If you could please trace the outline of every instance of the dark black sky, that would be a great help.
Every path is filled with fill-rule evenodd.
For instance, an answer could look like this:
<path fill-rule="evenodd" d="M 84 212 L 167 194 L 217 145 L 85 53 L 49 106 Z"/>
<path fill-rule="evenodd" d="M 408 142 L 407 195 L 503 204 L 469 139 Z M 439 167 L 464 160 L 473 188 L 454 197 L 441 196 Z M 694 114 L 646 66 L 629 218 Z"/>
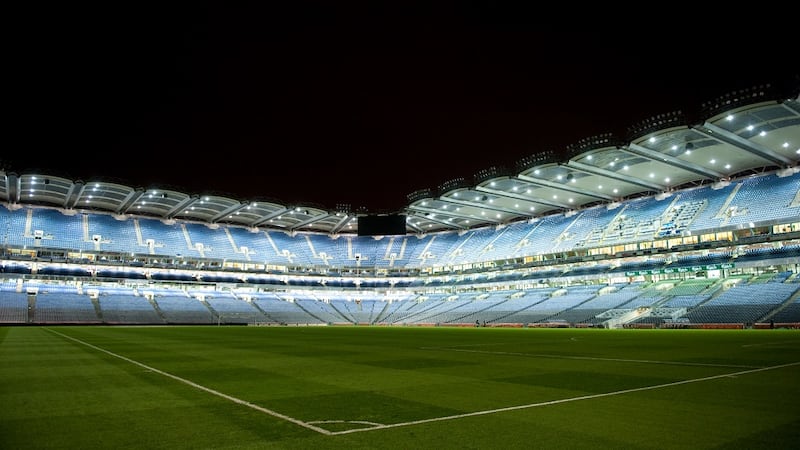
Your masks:
<path fill-rule="evenodd" d="M 22 11 L 17 18 L 22 30 L 16 37 L 5 69 L 12 74 L 9 131 L 12 144 L 0 156 L 6 168 L 22 173 L 34 170 L 75 179 L 107 179 L 144 187 L 170 187 L 189 193 L 217 193 L 245 200 L 273 199 L 290 204 L 317 204 L 333 208 L 338 202 L 374 210 L 396 210 L 405 205 L 409 193 L 495 165 L 511 166 L 522 157 L 544 150 L 560 150 L 582 138 L 611 131 L 623 137 L 631 125 L 661 112 L 698 110 L 700 103 L 733 90 L 767 82 L 796 81 L 796 41 L 778 27 L 762 40 L 724 28 L 701 35 L 695 30 L 670 31 L 622 26 L 587 31 L 528 23 L 514 12 L 449 5 L 423 8 L 338 6 L 335 2 L 299 2 L 290 7 L 178 6 L 138 8 L 135 4 L 85 7 L 70 5 L 44 11 Z"/>

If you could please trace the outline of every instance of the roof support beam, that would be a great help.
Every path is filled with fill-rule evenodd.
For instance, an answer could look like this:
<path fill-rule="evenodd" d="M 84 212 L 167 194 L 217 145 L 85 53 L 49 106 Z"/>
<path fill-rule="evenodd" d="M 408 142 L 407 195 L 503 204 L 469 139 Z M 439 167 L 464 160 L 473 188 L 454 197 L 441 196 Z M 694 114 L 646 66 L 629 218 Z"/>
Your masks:
<path fill-rule="evenodd" d="M 511 213 L 513 212 L 503 208 L 501 208 L 485 205 L 486 204 L 454 199 L 447 196 L 447 198 L 440 198 L 439 201 L 480 209 L 490 211 L 505 213 Z M 468 219 L 484 220 L 484 218 L 476 218 L 475 216 L 469 215 L 459 214 L 452 211 L 446 212 L 436 209 L 437 210 L 417 206 L 409 207 L 410 210 L 432 212 L 438 214 L 448 214 Z M 515 211 L 513 213 L 517 215 L 521 215 Z M 490 221 L 494 223 L 500 223 L 496 221 Z"/>
<path fill-rule="evenodd" d="M 331 214 L 326 213 L 324 214 L 317 215 L 298 223 L 288 228 L 292 231 L 297 230 L 307 225 L 312 224 L 321 220 L 323 220 L 331 216 Z"/>
<path fill-rule="evenodd" d="M 513 194 L 506 192 L 498 193 L 485 189 L 484 190 L 498 196 L 520 200 L 529 203 L 534 203 L 541 206 L 564 210 L 572 209 L 571 207 L 562 203 L 557 202 L 550 200 L 546 200 L 540 197 L 526 196 L 522 194 Z M 531 216 L 527 214 L 515 209 L 513 213 L 523 216 Z M 527 180 L 520 178 L 520 181 L 524 181 L 527 182 Z"/>
<path fill-rule="evenodd" d="M 200 197 L 197 193 L 186 198 L 184 201 L 179 203 L 165 214 L 164 218 L 168 219 L 172 219 L 176 215 L 185 210 L 195 203 L 199 201 Z"/>
<path fill-rule="evenodd" d="M 66 194 L 64 204 L 64 208 L 69 209 L 74 209 L 86 186 L 85 182 L 79 180 L 74 182 L 72 186 Z"/>
<path fill-rule="evenodd" d="M 580 195 L 584 195 L 607 201 L 612 201 L 613 197 L 607 195 L 585 190 L 578 189 L 552 182 L 547 180 L 543 180 L 520 174 L 515 178 L 517 178 L 528 183 L 540 186 L 552 188 L 569 192 Z M 504 192 L 503 195 L 508 194 Z M 525 199 L 521 197 L 520 199 Z"/>
<path fill-rule="evenodd" d="M 129 209 L 144 195 L 145 190 L 142 188 L 136 188 L 135 190 L 131 191 L 129 195 L 123 200 L 119 206 L 116 211 L 117 214 L 126 214 Z"/>
<path fill-rule="evenodd" d="M 615 172 L 571 160 L 567 164 L 567 166 L 574 169 L 585 173 L 609 178 L 617 181 L 642 187 L 654 191 L 664 191 L 664 186 L 648 182 L 639 178 L 635 178 L 631 176 L 622 176 Z M 621 149 L 620 150 L 625 151 L 625 149 Z"/>
<path fill-rule="evenodd" d="M 331 234 L 336 234 L 347 224 L 348 220 L 352 218 L 349 214 L 344 214 L 331 231 Z"/>
<path fill-rule="evenodd" d="M 505 191 L 499 191 L 480 186 L 478 186 L 474 189 L 479 192 L 484 192 L 501 197 L 509 198 L 517 200 L 551 206 L 566 209 L 570 209 L 570 206 L 565 205 L 555 202 L 550 202 L 537 198 L 534 200 L 530 197 L 519 194 L 510 193 Z M 518 209 L 495 207 L 491 209 L 513 215 L 528 216 L 528 214 L 524 214 Z M 483 208 L 487 207 L 481 206 Z"/>
<path fill-rule="evenodd" d="M 424 230 L 423 230 L 416 226 L 412 223 L 411 222 L 407 222 L 407 227 L 410 228 L 418 233 L 424 233 Z"/>
<path fill-rule="evenodd" d="M 791 160 L 781 155 L 762 145 L 750 141 L 713 124 L 706 121 L 701 127 L 693 128 L 694 130 L 711 138 L 743 149 L 753 154 L 769 161 L 779 166 L 785 167 L 792 164 Z"/>
<path fill-rule="evenodd" d="M 716 171 L 709 170 L 695 164 L 689 163 L 678 158 L 651 150 L 634 143 L 627 144 L 628 151 L 642 157 L 656 161 L 665 162 L 671 165 L 694 173 L 710 179 L 721 179 L 726 175 Z"/>
<path fill-rule="evenodd" d="M 20 181 L 19 176 L 15 173 L 5 173 L 8 199 L 9 203 L 13 204 L 17 204 L 20 199 Z"/>
<path fill-rule="evenodd" d="M 786 109 L 798 116 L 800 116 L 800 110 L 796 104 L 792 103 L 785 102 L 781 102 L 781 105 Z M 800 96 L 799 98 L 796 100 L 800 100 Z"/>
<path fill-rule="evenodd" d="M 416 214 L 410 217 L 415 217 L 428 222 L 432 222 L 437 223 L 446 227 L 449 229 L 467 230 L 469 228 L 449 221 L 442 220 L 434 216 L 429 217 L 424 215 Z M 495 224 L 500 223 L 496 221 L 486 220 L 487 222 Z M 472 217 L 468 217 L 469 220 L 476 220 Z"/>
<path fill-rule="evenodd" d="M 250 203 L 245 201 L 240 203 L 236 205 L 233 205 L 219 213 L 215 216 L 210 218 L 208 222 L 215 223 L 229 215 L 233 214 L 247 207 Z"/>
<path fill-rule="evenodd" d="M 424 220 L 436 222 L 446 226 L 461 229 L 466 229 L 468 228 L 449 221 L 437 220 L 436 217 L 441 216 L 445 216 L 447 217 L 471 220 L 475 220 L 475 216 L 460 214 L 454 211 L 444 211 L 421 207 L 414 207 L 412 211 L 413 213 L 411 217 L 418 217 Z"/>
<path fill-rule="evenodd" d="M 270 214 L 263 216 L 258 219 L 250 224 L 251 227 L 257 227 L 273 218 L 280 216 L 286 213 L 292 209 L 284 207 L 275 211 Z"/>

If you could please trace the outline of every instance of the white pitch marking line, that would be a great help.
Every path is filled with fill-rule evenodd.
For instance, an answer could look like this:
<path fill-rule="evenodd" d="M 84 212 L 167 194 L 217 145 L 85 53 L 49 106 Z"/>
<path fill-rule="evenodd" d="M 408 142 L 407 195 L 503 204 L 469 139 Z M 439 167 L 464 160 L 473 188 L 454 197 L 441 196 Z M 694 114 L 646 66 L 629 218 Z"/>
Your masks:
<path fill-rule="evenodd" d="M 465 347 L 493 346 L 502 345 L 506 345 L 509 343 L 503 342 L 492 342 L 490 343 L 481 343 L 463 344 L 459 344 L 451 345 L 447 347 L 421 347 L 424 349 L 445 349 Z"/>
<path fill-rule="evenodd" d="M 169 373 L 155 368 L 118 354 L 112 352 L 81 340 L 47 328 L 46 330 L 70 340 L 136 365 L 164 376 L 225 399 L 230 401 L 290 422 L 325 435 L 332 435 L 333 433 L 324 429 L 280 413 L 223 393 Z"/>
<path fill-rule="evenodd" d="M 741 347 L 745 348 L 750 347 L 769 346 L 776 345 L 780 345 L 784 344 L 795 343 L 795 341 L 781 341 L 777 342 L 767 342 L 763 343 L 745 344 L 741 345 Z"/>
<path fill-rule="evenodd" d="M 519 356 L 541 358 L 564 359 L 602 361 L 640 363 L 691 366 L 715 367 L 732 368 L 758 368 L 758 366 L 744 365 L 712 364 L 714 363 L 698 363 L 674 361 L 644 360 L 615 358 L 607 358 L 580 356 L 559 355 L 533 354 L 517 352 L 490 351 L 486 350 L 473 350 L 456 348 L 440 347 L 423 347 L 421 349 L 459 352 L 489 354 L 512 356 Z"/>
<path fill-rule="evenodd" d="M 538 407 L 591 399 L 613 396 L 636 392 L 658 389 L 668 387 L 742 375 L 752 373 L 771 370 L 793 366 L 800 365 L 800 362 L 795 362 L 775 366 L 764 367 L 736 372 L 674 382 L 604 393 L 562 399 L 530 404 L 507 407 L 433 418 L 385 425 L 381 425 L 370 428 L 347 430 L 329 433 L 332 435 L 338 435 L 415 425 L 434 422 L 451 420 L 463 418 Z"/>
<path fill-rule="evenodd" d="M 318 424 L 333 424 L 348 423 L 363 424 L 373 426 L 386 426 L 383 424 L 369 421 L 353 420 L 319 420 L 315 421 L 310 421 L 307 423 Z"/>

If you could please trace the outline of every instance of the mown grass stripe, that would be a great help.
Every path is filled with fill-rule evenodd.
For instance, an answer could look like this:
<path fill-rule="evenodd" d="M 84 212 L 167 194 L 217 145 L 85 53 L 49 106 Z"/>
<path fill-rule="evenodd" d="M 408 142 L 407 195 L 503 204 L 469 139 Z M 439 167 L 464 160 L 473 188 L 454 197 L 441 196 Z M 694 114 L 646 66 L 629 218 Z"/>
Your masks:
<path fill-rule="evenodd" d="M 563 355 L 541 354 L 535 354 L 519 352 L 494 351 L 482 350 L 474 350 L 451 347 L 420 347 L 424 350 L 428 350 L 449 351 L 467 353 L 475 353 L 508 356 L 518 356 L 540 358 L 579 360 L 602 361 L 632 363 L 672 365 L 683 366 L 717 367 L 722 368 L 743 368 L 747 369 L 758 368 L 760 366 L 705 363 L 701 363 L 674 361 L 646 360 L 638 359 L 611 358 Z"/>
<path fill-rule="evenodd" d="M 275 411 L 226 394 L 161 370 L 124 356 L 115 353 L 73 337 L 64 334 L 48 328 L 44 328 L 48 331 L 64 338 L 106 354 L 146 369 L 153 372 L 180 382 L 195 388 L 235 403 L 284 420 L 325 435 L 329 435 L 334 434 L 329 431 L 300 420 Z"/>
<path fill-rule="evenodd" d="M 543 402 L 472 412 L 462 414 L 417 420 L 413 421 L 375 426 L 371 427 L 333 432 L 329 434 L 337 435 L 416 425 L 464 418 L 532 408 L 606 397 L 621 395 L 630 393 L 657 389 L 730 377 L 800 365 L 800 361 L 775 366 L 758 368 L 736 372 L 716 375 L 650 386 L 627 389 L 611 392 L 574 397 Z"/>

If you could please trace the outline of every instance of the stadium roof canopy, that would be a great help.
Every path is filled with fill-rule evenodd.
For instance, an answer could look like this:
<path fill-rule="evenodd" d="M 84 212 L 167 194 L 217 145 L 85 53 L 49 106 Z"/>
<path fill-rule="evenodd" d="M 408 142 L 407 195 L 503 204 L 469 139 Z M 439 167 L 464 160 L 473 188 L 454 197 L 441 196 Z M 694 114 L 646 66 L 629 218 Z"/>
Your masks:
<path fill-rule="evenodd" d="M 778 170 L 797 171 L 800 158 L 800 98 L 797 93 L 779 93 L 768 85 L 732 93 L 702 105 L 700 120 L 691 123 L 682 112 L 665 113 L 633 125 L 625 140 L 609 134 L 588 138 L 568 147 L 566 153 L 541 152 L 519 160 L 514 168 L 492 167 L 480 171 L 471 179 L 459 178 L 443 183 L 435 189 L 426 189 L 409 194 L 407 207 L 396 213 L 406 215 L 408 233 L 449 231 L 499 225 L 557 213 L 568 213 L 601 204 L 609 204 L 645 195 L 657 195 L 692 186 L 724 182 L 744 176 Z M 56 207 L 67 210 L 96 212 L 208 223 L 297 231 L 335 233 L 357 233 L 357 215 L 370 214 L 344 210 L 332 211 L 313 206 L 280 204 L 274 201 L 244 201 L 222 196 L 190 194 L 175 190 L 133 187 L 101 180 L 73 180 L 41 173 L 18 173 L 2 171 L 0 175 L 0 197 L 12 207 L 29 204 Z"/>

